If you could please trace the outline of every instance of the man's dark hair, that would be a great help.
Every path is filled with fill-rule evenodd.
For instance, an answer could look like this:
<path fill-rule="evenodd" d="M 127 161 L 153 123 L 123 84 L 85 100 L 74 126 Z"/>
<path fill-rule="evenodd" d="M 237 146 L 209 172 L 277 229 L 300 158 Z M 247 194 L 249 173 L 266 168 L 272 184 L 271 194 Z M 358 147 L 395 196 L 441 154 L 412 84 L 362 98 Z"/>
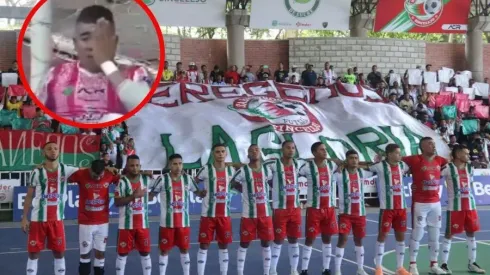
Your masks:
<path fill-rule="evenodd" d="M 102 157 L 106 157 L 104 156 L 109 155 L 109 153 L 105 152 L 103 154 L 102 152 Z"/>
<path fill-rule="evenodd" d="M 396 144 L 392 143 L 390 144 L 388 144 L 385 149 L 386 154 L 389 154 L 394 152 L 395 150 L 400 148 L 400 146 Z"/>
<path fill-rule="evenodd" d="M 105 164 L 103 160 L 93 160 L 91 164 L 91 170 L 94 174 L 99 175 L 103 173 L 105 169 Z"/>
<path fill-rule="evenodd" d="M 424 138 L 420 139 L 419 146 L 419 147 L 422 151 L 422 144 L 423 142 L 433 140 L 431 137 L 422 137 Z"/>
<path fill-rule="evenodd" d="M 36 107 L 36 112 L 38 112 L 42 110 L 40 107 Z"/>
<path fill-rule="evenodd" d="M 129 155 L 127 158 L 128 163 L 129 161 L 130 160 L 140 160 L 139 156 L 135 155 Z"/>
<path fill-rule="evenodd" d="M 57 143 L 53 141 L 49 141 L 45 143 L 42 148 L 43 150 L 50 144 L 57 144 Z"/>
<path fill-rule="evenodd" d="M 290 140 L 286 140 L 282 143 L 282 147 L 280 148 L 284 148 L 288 143 L 293 143 L 294 145 L 294 141 Z"/>
<path fill-rule="evenodd" d="M 226 148 L 226 145 L 221 143 L 216 143 L 218 144 L 214 144 L 212 147 L 212 151 L 214 152 L 214 150 L 218 147 L 222 147 Z"/>
<path fill-rule="evenodd" d="M 468 149 L 467 146 L 459 144 L 455 144 L 457 145 L 453 145 L 451 154 L 454 160 L 455 157 L 456 159 L 456 154 L 461 151 L 467 149 Z"/>
<path fill-rule="evenodd" d="M 169 158 L 169 162 L 170 162 L 175 159 L 181 159 L 181 160 L 183 159 L 181 155 L 179 154 L 172 154 Z"/>
<path fill-rule="evenodd" d="M 358 155 L 358 152 L 352 149 L 350 151 L 349 149 L 346 153 L 346 158 L 347 158 L 351 155 Z"/>
<path fill-rule="evenodd" d="M 311 153 L 317 152 L 315 151 L 324 143 L 320 142 L 316 142 L 312 144 L 311 149 Z"/>
<path fill-rule="evenodd" d="M 114 24 L 114 17 L 112 12 L 107 8 L 103 6 L 99 5 L 93 5 L 83 8 L 75 21 L 78 23 L 83 23 L 96 24 L 99 19 L 103 18 L 113 24 Z"/>
<path fill-rule="evenodd" d="M 177 62 L 176 65 L 182 65 L 182 62 Z"/>

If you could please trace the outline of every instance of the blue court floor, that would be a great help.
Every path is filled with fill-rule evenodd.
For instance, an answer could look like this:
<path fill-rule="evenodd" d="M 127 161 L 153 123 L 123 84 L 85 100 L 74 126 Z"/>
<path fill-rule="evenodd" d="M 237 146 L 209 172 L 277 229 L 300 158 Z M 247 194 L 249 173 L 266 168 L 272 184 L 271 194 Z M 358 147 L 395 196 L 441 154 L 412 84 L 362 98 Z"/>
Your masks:
<path fill-rule="evenodd" d="M 26 235 L 22 232 L 18 223 L 0 223 L 0 274 L 11 275 L 20 275 L 25 274 L 25 267 L 27 258 L 26 245 Z M 364 240 L 365 254 L 365 269 L 368 274 L 374 274 L 374 265 L 375 247 L 378 224 L 378 215 L 376 209 L 370 209 L 367 219 L 367 235 Z M 66 227 L 67 250 L 66 257 L 67 275 L 77 275 L 79 259 L 78 226 L 74 223 L 67 222 Z M 259 242 L 254 242 L 248 250 L 245 268 L 245 274 L 262 274 L 261 248 Z M 115 274 L 116 240 L 117 224 L 111 224 L 106 255 L 106 274 Z M 476 235 L 480 246 L 490 246 L 490 210 L 479 210 L 482 231 Z M 228 274 L 232 275 L 236 274 L 236 253 L 239 242 L 239 217 L 233 219 L 234 241 L 229 247 L 230 261 Z M 357 265 L 355 261 L 354 246 L 351 238 L 346 249 L 342 269 L 343 275 L 352 275 L 356 273 Z M 191 221 L 191 228 L 192 232 L 190 253 L 191 259 L 191 274 L 197 274 L 196 267 L 196 257 L 199 246 L 197 242 L 197 232 L 200 222 L 196 219 Z M 152 274 L 158 275 L 158 221 L 151 222 L 152 251 L 151 255 L 153 266 Z M 320 238 L 314 245 L 314 251 L 310 262 L 309 275 L 320 275 L 322 271 L 322 259 Z M 219 275 L 218 249 L 215 243 L 209 249 L 206 271 L 206 275 Z M 53 275 L 53 258 L 50 251 L 42 251 L 38 272 L 39 275 Z M 127 259 L 126 274 L 131 275 L 141 274 L 141 267 L 139 254 L 134 250 Z M 171 251 L 167 274 L 172 275 L 182 274 L 180 263 L 179 253 L 177 249 Z M 279 275 L 289 275 L 289 265 L 287 245 L 283 245 L 278 270 Z M 392 253 L 395 243 L 392 234 L 386 243 L 385 248 L 387 254 Z M 428 265 L 428 259 L 420 257 L 426 248 L 422 246 L 418 261 L 422 265 Z M 478 262 L 488 261 L 488 256 L 482 253 L 478 254 Z M 464 234 L 454 239 L 455 242 L 465 240 Z M 393 262 L 387 263 L 391 257 L 386 257 L 385 266 L 393 266 Z M 334 270 L 334 258 L 331 262 L 331 269 Z M 337 236 L 333 240 L 334 248 L 337 241 Z M 425 236 L 421 244 L 425 244 L 427 240 Z M 300 244 L 304 244 L 304 239 L 300 239 Z M 387 270 L 386 274 L 395 274 Z M 301 260 L 298 268 L 301 269 Z M 410 233 L 409 229 L 406 240 Z"/>

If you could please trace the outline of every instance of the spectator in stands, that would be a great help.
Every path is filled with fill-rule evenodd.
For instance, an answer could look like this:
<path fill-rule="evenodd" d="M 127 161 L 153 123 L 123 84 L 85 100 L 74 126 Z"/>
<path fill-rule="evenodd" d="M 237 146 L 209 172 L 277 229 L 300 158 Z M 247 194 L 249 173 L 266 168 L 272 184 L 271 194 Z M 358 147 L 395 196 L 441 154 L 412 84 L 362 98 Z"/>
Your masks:
<path fill-rule="evenodd" d="M 110 155 L 106 152 L 105 152 L 101 154 L 101 159 L 104 161 L 105 167 L 115 167 L 115 165 L 110 158 Z"/>
<path fill-rule="evenodd" d="M 21 115 L 21 110 L 24 103 L 24 101 L 25 97 L 21 97 L 20 101 L 17 96 L 11 96 L 9 97 L 7 92 L 6 91 L 4 101 L 6 101 L 6 109 L 10 111 L 17 111 L 19 116 Z"/>
<path fill-rule="evenodd" d="M 36 110 L 36 116 L 32 121 L 32 129 L 36 131 L 45 132 L 53 132 L 53 130 L 51 126 L 51 121 L 45 116 L 44 112 L 41 108 L 37 107 Z"/>
<path fill-rule="evenodd" d="M 268 79 L 271 74 L 271 72 L 268 65 L 261 65 L 259 69 L 256 74 L 257 76 L 257 80 L 260 81 L 264 81 Z"/>
<path fill-rule="evenodd" d="M 389 93 L 390 95 L 392 94 L 396 94 L 398 99 L 401 95 L 402 97 L 404 93 L 402 88 L 399 85 L 398 81 L 394 81 Z"/>
<path fill-rule="evenodd" d="M 164 70 L 162 74 L 162 81 L 166 81 L 169 82 L 174 80 L 174 73 L 173 71 L 169 69 L 169 62 L 167 61 L 165 61 L 164 66 Z"/>
<path fill-rule="evenodd" d="M 483 82 L 488 84 L 489 78 L 487 77 L 483 79 L 485 80 Z"/>
<path fill-rule="evenodd" d="M 412 112 L 414 104 L 412 98 L 411 100 L 410 95 L 407 91 L 403 96 L 401 100 L 399 100 L 399 106 L 408 113 Z"/>
<path fill-rule="evenodd" d="M 274 73 L 274 77 L 275 81 L 281 83 L 285 83 L 287 80 L 289 76 L 288 75 L 288 70 L 287 72 L 284 68 L 284 65 L 281 61 L 278 66 L 279 66 L 278 71 L 277 69 Z"/>
<path fill-rule="evenodd" d="M 218 75 L 221 76 L 221 80 L 224 76 L 224 72 L 220 69 L 218 65 L 215 65 L 213 70 L 210 74 L 210 80 L 213 82 L 217 82 L 217 79 Z"/>
<path fill-rule="evenodd" d="M 366 85 L 366 81 L 364 77 L 364 74 L 363 73 L 359 73 L 357 77 L 358 84 L 364 86 Z"/>
<path fill-rule="evenodd" d="M 187 78 L 189 82 L 194 83 L 200 83 L 199 80 L 199 73 L 197 68 L 196 63 L 192 62 L 190 62 L 188 67 L 187 74 Z"/>
<path fill-rule="evenodd" d="M 7 72 L 10 73 L 17 73 L 17 74 L 19 73 L 18 68 L 18 63 L 15 59 L 12 63 L 11 67 L 9 68 Z"/>
<path fill-rule="evenodd" d="M 433 124 L 430 119 L 428 114 L 424 112 L 425 113 L 419 113 L 419 114 L 418 118 L 421 123 L 432 129 L 433 129 Z"/>
<path fill-rule="evenodd" d="M 439 134 L 444 141 L 449 144 L 450 142 L 450 136 L 447 125 L 445 120 L 441 120 L 436 130 L 434 131 L 438 134 Z"/>
<path fill-rule="evenodd" d="M 225 82 L 228 84 L 235 84 L 235 85 L 240 83 L 241 76 L 240 75 L 237 71 L 238 69 L 236 65 L 234 65 L 229 68 L 229 69 L 225 74 Z"/>
<path fill-rule="evenodd" d="M 356 77 L 356 84 L 359 84 L 359 78 L 358 67 L 356 66 L 354 67 L 353 68 L 353 73 Z"/>
<path fill-rule="evenodd" d="M 325 80 L 321 77 L 318 77 L 317 81 L 317 85 L 316 86 L 321 88 L 325 88 L 328 86 L 325 84 Z"/>
<path fill-rule="evenodd" d="M 240 74 L 243 82 L 246 83 L 251 82 L 255 82 L 256 80 L 256 76 L 251 71 L 251 65 L 247 65 L 243 67 Z"/>
<path fill-rule="evenodd" d="M 322 77 L 324 79 L 327 86 L 333 84 L 334 84 L 336 77 L 335 73 L 333 70 L 333 66 L 331 66 L 329 62 L 325 62 L 324 67 L 324 68 L 320 73 L 320 77 Z"/>
<path fill-rule="evenodd" d="M 223 77 L 219 74 L 217 74 L 216 77 L 216 81 L 211 84 L 213 85 L 224 86 L 228 85 L 223 81 Z"/>
<path fill-rule="evenodd" d="M 397 94 L 393 93 L 392 92 L 389 96 L 389 103 L 396 106 L 399 106 L 398 101 L 398 99 L 397 101 L 398 97 Z"/>
<path fill-rule="evenodd" d="M 86 129 L 81 129 L 82 133 L 81 131 L 81 135 L 96 135 L 96 133 L 94 132 L 92 128 L 88 128 Z"/>
<path fill-rule="evenodd" d="M 372 72 L 369 73 L 367 77 L 367 81 L 370 86 L 370 87 L 374 88 L 374 89 L 378 87 L 378 83 L 382 82 L 383 81 L 381 73 L 377 71 L 377 65 L 373 65 L 372 68 Z"/>
<path fill-rule="evenodd" d="M 347 72 L 343 77 L 345 81 L 345 83 L 352 84 L 356 84 L 357 77 L 356 76 L 353 72 L 352 68 L 348 68 L 347 71 Z"/>
<path fill-rule="evenodd" d="M 209 77 L 209 74 L 207 70 L 207 66 L 206 65 L 202 65 L 201 67 L 201 71 L 199 75 L 200 82 L 203 84 L 211 84 L 212 82 Z"/>
<path fill-rule="evenodd" d="M 453 146 L 458 145 L 457 140 L 457 139 L 456 135 L 452 134 L 454 135 L 450 135 L 449 140 L 448 146 L 449 146 L 452 150 Z"/>
<path fill-rule="evenodd" d="M 300 85 L 300 83 L 297 76 L 296 75 L 292 75 L 290 78 L 290 83 L 296 85 Z"/>
<path fill-rule="evenodd" d="M 292 65 L 291 68 L 291 72 L 289 74 L 289 83 L 294 84 L 299 84 L 301 77 L 301 76 L 297 71 L 297 67 L 296 65 Z"/>
<path fill-rule="evenodd" d="M 182 68 L 182 62 L 178 62 L 176 65 L 176 70 L 174 74 L 175 78 L 175 81 L 188 81 L 187 75 L 186 71 Z"/>
<path fill-rule="evenodd" d="M 301 85 L 308 86 L 315 86 L 317 82 L 317 75 L 315 71 L 313 71 L 313 65 L 309 64 L 308 65 L 307 70 L 306 70 L 302 72 L 301 81 Z"/>

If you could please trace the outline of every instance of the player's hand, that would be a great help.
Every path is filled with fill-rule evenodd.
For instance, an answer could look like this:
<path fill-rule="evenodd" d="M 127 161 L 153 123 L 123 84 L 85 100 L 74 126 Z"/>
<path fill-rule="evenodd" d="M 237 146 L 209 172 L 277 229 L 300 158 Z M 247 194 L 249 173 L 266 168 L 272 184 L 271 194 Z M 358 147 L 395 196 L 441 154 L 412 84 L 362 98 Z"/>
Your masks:
<path fill-rule="evenodd" d="M 21 227 L 24 233 L 28 233 L 30 228 L 30 222 L 25 218 L 23 218 L 21 222 Z"/>
<path fill-rule="evenodd" d="M 110 172 L 114 175 L 117 175 L 118 173 L 118 169 L 114 167 L 107 167 L 104 169 Z"/>
<path fill-rule="evenodd" d="M 207 193 L 207 190 L 201 190 L 198 195 L 201 199 L 202 198 L 206 197 Z"/>
<path fill-rule="evenodd" d="M 114 26 L 110 22 L 103 18 L 100 18 L 97 22 L 93 34 L 92 45 L 93 53 L 93 57 L 98 66 L 107 61 L 111 61 L 114 59 L 116 52 L 118 39 L 115 33 Z"/>
<path fill-rule="evenodd" d="M 146 189 L 142 189 L 139 187 L 134 191 L 133 196 L 136 198 L 140 198 L 144 196 L 146 192 Z"/>

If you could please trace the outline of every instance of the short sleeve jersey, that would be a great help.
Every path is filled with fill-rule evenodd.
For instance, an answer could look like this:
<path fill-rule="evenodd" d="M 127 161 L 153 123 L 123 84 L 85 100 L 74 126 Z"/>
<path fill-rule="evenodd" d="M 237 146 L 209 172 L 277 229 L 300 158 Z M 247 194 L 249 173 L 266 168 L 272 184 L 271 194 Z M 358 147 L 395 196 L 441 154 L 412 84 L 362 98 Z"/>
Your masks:
<path fill-rule="evenodd" d="M 224 169 L 220 170 L 215 168 L 213 164 L 207 164 L 199 171 L 196 177 L 196 183 L 204 182 L 204 189 L 208 191 L 202 202 L 202 210 L 201 217 L 230 217 L 231 185 L 231 181 L 234 171 L 232 167 L 228 166 Z"/>
<path fill-rule="evenodd" d="M 298 175 L 306 177 L 307 181 L 307 207 L 311 207 L 317 209 L 335 207 L 336 205 L 336 187 L 333 175 L 337 168 L 337 166 L 334 162 L 326 160 L 323 166 L 319 167 L 314 160 L 308 160 L 301 168 Z"/>
<path fill-rule="evenodd" d="M 128 230 L 133 229 L 142 229 L 149 228 L 148 211 L 148 201 L 149 197 L 148 192 L 146 192 L 143 197 L 136 199 L 128 204 L 119 207 L 119 229 L 124 229 Z M 151 177 L 144 175 L 140 175 L 138 180 L 132 182 L 128 177 L 124 176 L 121 178 L 115 192 L 115 198 L 131 196 L 136 189 L 140 188 L 147 191 L 152 189 L 153 187 L 154 181 Z"/>
<path fill-rule="evenodd" d="M 453 163 L 449 163 L 443 170 L 441 173 L 445 178 L 447 187 L 448 201 L 448 207 L 447 207 L 449 211 L 455 211 L 476 210 L 476 204 L 472 190 L 473 176 L 473 169 L 470 164 L 466 164 L 464 168 L 460 169 Z"/>
<path fill-rule="evenodd" d="M 439 156 L 436 156 L 430 161 L 421 155 L 415 155 L 404 157 L 403 160 L 409 167 L 413 176 L 412 195 L 414 202 L 427 203 L 440 202 L 439 191 L 441 184 L 441 169 L 447 165 L 447 160 Z"/>
<path fill-rule="evenodd" d="M 378 177 L 378 187 L 377 185 L 378 192 L 378 196 L 380 203 L 380 209 L 406 209 L 406 204 L 403 181 L 403 175 L 408 172 L 409 168 L 404 162 L 400 162 L 396 165 L 392 166 L 387 161 L 383 161 L 369 167 L 369 171 L 376 173 Z"/>
<path fill-rule="evenodd" d="M 269 167 L 273 174 L 272 187 L 272 191 L 273 209 L 289 209 L 298 208 L 300 204 L 299 201 L 299 195 L 298 174 L 301 167 L 305 162 L 302 160 L 293 160 L 293 164 L 290 166 L 285 166 L 280 159 L 273 159 L 263 163 Z"/>

